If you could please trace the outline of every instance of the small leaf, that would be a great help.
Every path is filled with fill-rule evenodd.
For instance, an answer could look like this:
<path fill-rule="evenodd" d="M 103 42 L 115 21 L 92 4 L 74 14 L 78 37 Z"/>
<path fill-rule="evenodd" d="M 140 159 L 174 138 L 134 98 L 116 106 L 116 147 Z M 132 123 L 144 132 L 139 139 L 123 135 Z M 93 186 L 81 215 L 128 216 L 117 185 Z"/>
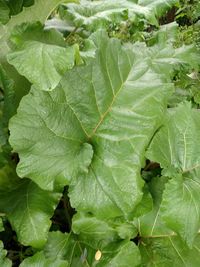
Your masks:
<path fill-rule="evenodd" d="M 3 249 L 3 244 L 1 240 L 0 242 L 0 266 L 5 267 L 10 267 L 12 266 L 12 262 L 7 258 L 6 259 L 6 254 L 7 254 L 6 250 Z"/>

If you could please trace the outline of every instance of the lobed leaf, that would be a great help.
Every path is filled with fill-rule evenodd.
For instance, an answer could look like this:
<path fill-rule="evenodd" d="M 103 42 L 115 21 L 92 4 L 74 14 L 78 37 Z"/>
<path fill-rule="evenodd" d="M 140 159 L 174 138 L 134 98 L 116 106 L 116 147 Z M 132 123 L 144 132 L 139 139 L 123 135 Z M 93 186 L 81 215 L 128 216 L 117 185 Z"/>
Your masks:
<path fill-rule="evenodd" d="M 24 44 L 23 48 L 18 51 L 10 53 L 7 58 L 9 63 L 15 67 L 21 75 L 25 76 L 28 80 L 41 90 L 51 90 L 55 88 L 58 84 L 62 76 L 66 71 L 74 66 L 76 49 L 72 47 L 65 48 L 53 45 L 50 45 L 38 42 L 32 41 L 28 41 Z"/>
<path fill-rule="evenodd" d="M 3 244 L 1 240 L 0 242 L 0 266 L 5 267 L 11 267 L 12 265 L 12 263 L 6 256 L 7 253 L 6 250 L 3 249 Z"/>
<path fill-rule="evenodd" d="M 44 189 L 53 189 L 54 184 L 61 183 L 70 184 L 70 193 L 71 203 L 77 210 L 91 212 L 102 218 L 109 218 L 123 215 L 127 216 L 131 213 L 142 198 L 142 193 L 143 182 L 140 176 L 140 171 L 144 158 L 144 151 L 155 131 L 160 125 L 163 113 L 166 107 L 166 100 L 171 91 L 171 84 L 166 83 L 162 78 L 151 69 L 148 58 L 142 58 L 130 50 L 125 50 L 117 40 L 113 39 L 109 40 L 105 35 L 100 32 L 101 40 L 95 58 L 87 65 L 74 68 L 65 74 L 59 86 L 52 92 L 41 92 L 34 90 L 22 100 L 17 114 L 10 122 L 11 137 L 10 141 L 15 151 L 19 152 L 20 160 L 18 167 L 18 174 L 22 177 L 29 177 Z M 151 79 L 151 83 L 146 82 Z"/>
<path fill-rule="evenodd" d="M 53 214 L 55 208 L 58 203 L 61 196 L 59 193 L 50 192 L 42 190 L 38 186 L 28 179 L 20 179 L 16 177 L 14 171 L 7 166 L 6 166 L 0 170 L 0 182 L 1 186 L 0 191 L 0 212 L 4 212 L 7 216 L 13 228 L 16 232 L 19 240 L 22 244 L 26 245 L 30 245 L 37 248 L 41 248 L 46 242 L 48 233 L 51 223 L 50 219 Z"/>
<path fill-rule="evenodd" d="M 51 13 L 60 3 L 67 2 L 76 2 L 76 0 L 50 0 L 46 1 L 40 0 L 35 0 L 34 3 L 34 5 L 28 7 L 24 7 L 22 12 L 21 12 L 15 16 L 13 16 L 11 20 L 6 25 L 9 31 L 10 31 L 17 25 L 19 25 L 23 23 L 28 23 L 26 22 L 32 23 L 38 21 L 42 23 L 43 25 Z"/>
<path fill-rule="evenodd" d="M 169 227 L 180 235 L 187 243 L 191 247 L 199 229 L 200 219 L 200 205 L 198 200 L 200 191 L 199 182 L 199 157 L 200 147 L 198 146 L 200 133 L 199 123 L 200 117 L 198 110 L 192 109 L 189 103 L 179 104 L 178 107 L 169 111 L 164 125 L 155 136 L 147 152 L 147 157 L 154 161 L 159 162 L 164 169 L 163 173 L 172 179 L 167 184 L 165 189 L 161 206 L 163 216 L 166 223 Z M 187 218 L 183 220 L 183 219 L 187 213 Z"/>

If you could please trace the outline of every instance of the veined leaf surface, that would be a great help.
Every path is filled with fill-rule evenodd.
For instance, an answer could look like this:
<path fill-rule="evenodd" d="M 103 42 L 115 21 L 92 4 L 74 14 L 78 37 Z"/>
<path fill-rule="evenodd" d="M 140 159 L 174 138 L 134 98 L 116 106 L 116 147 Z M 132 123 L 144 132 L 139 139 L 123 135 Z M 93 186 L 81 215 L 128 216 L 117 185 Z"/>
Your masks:
<path fill-rule="evenodd" d="M 131 266 L 135 267 L 139 267 L 141 259 L 138 248 L 136 246 L 133 242 L 124 240 L 125 241 L 111 242 L 107 245 L 102 247 L 100 244 L 98 248 L 92 241 L 90 243 L 82 241 L 80 237 L 76 236 L 71 233 L 70 234 L 58 232 L 50 232 L 48 241 L 44 249 L 45 256 L 50 259 L 64 259 L 68 261 L 70 267 L 78 267 L 76 266 L 85 267 L 95 267 L 93 266 L 102 267 L 127 267 Z"/>
<path fill-rule="evenodd" d="M 89 30 L 95 31 L 97 29 L 102 28 L 106 28 L 112 23 L 118 23 L 124 20 L 128 19 L 136 23 L 139 19 L 146 19 L 149 23 L 157 25 L 158 24 L 157 19 L 159 17 L 166 11 L 172 7 L 178 0 L 156 1 L 118 0 L 112 0 L 108 1 L 104 0 L 97 1 L 93 1 L 81 0 L 80 5 L 72 3 L 67 4 L 64 18 L 70 20 L 78 27 L 84 27 Z"/>
<path fill-rule="evenodd" d="M 143 238 L 139 246 L 142 258 L 142 262 L 141 266 L 144 267 L 170 267 L 168 266 L 175 267 L 198 267 L 200 263 L 200 237 L 196 238 L 193 249 L 188 249 L 188 246 L 178 237 L 173 235 L 171 236 L 162 236 L 162 235 L 158 237 L 154 236 L 147 238 Z"/>
<path fill-rule="evenodd" d="M 199 125 L 200 115 L 199 111 L 191 108 L 190 103 L 185 103 L 176 108 L 169 111 L 164 125 L 155 136 L 147 152 L 147 157 L 154 161 L 159 162 L 164 170 L 162 173 L 171 178 L 167 184 L 165 189 L 161 206 L 162 214 L 167 225 L 170 228 L 179 234 L 187 243 L 191 247 L 199 229 L 200 221 L 200 206 L 199 201 L 200 185 L 199 181 L 200 165 L 199 155 L 200 151 L 200 130 Z M 183 220 L 186 215 L 187 217 Z"/>
<path fill-rule="evenodd" d="M 66 48 L 34 41 L 27 41 L 22 48 L 18 51 L 13 52 L 8 55 L 8 62 L 16 68 L 20 74 L 24 76 L 32 83 L 41 90 L 51 90 L 55 88 L 58 84 L 62 76 L 66 71 L 74 66 L 76 49 L 75 47 L 70 47 Z M 34 71 L 32 70 L 34 65 Z"/>
<path fill-rule="evenodd" d="M 30 245 L 37 248 L 41 248 L 45 243 L 47 239 L 48 232 L 51 225 L 50 219 L 56 206 L 58 203 L 61 196 L 59 193 L 50 192 L 43 190 L 37 186 L 34 182 L 28 179 L 19 179 L 16 175 L 12 169 L 6 166 L 0 170 L 0 212 L 4 212 L 8 218 L 14 230 L 16 231 L 18 239 L 22 244 L 26 245 Z"/>
<path fill-rule="evenodd" d="M 91 212 L 101 217 L 129 216 L 142 198 L 142 192 L 143 182 L 140 176 L 140 170 L 144 160 L 144 151 L 157 128 L 160 126 L 163 113 L 166 107 L 166 101 L 171 92 L 171 84 L 166 83 L 160 74 L 155 73 L 149 63 L 149 58 L 142 58 L 130 50 L 124 50 L 119 41 L 113 39 L 109 40 L 103 33 L 99 32 L 99 47 L 96 53 L 96 57 L 87 65 L 75 68 L 65 74 L 59 86 L 52 92 L 40 92 L 34 89 L 22 101 L 17 114 L 11 121 L 10 125 L 11 135 L 10 141 L 15 151 L 19 152 L 21 161 L 18 166 L 18 174 L 22 177 L 29 177 L 44 189 L 52 189 L 57 183 L 64 184 L 70 184 L 70 196 L 72 204 L 77 210 Z"/>

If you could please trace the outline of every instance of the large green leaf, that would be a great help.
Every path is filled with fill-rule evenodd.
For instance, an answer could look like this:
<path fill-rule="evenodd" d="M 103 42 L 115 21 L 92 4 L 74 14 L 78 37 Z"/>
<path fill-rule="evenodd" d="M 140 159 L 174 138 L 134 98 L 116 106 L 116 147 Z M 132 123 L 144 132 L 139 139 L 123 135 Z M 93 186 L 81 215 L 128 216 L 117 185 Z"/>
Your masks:
<path fill-rule="evenodd" d="M 0 212 L 5 212 L 13 228 L 16 232 L 19 240 L 22 244 L 26 245 L 30 245 L 37 248 L 43 246 L 47 238 L 48 233 L 51 223 L 50 219 L 58 202 L 61 195 L 57 193 L 48 192 L 41 189 L 35 184 L 31 181 L 27 179 L 20 179 L 16 177 L 14 171 L 7 166 L 0 170 Z"/>
<path fill-rule="evenodd" d="M 60 3 L 73 2 L 78 2 L 75 0 L 50 0 L 46 1 L 40 0 L 35 0 L 33 5 L 29 7 L 25 7 L 22 12 L 21 12 L 17 15 L 12 17 L 12 18 L 6 25 L 9 31 L 10 31 L 17 25 L 24 23 L 29 22 L 29 23 L 38 21 L 44 24 L 44 23 L 51 13 Z"/>
<path fill-rule="evenodd" d="M 102 247 L 101 246 L 97 247 L 92 241 L 89 243 L 84 243 L 79 237 L 72 234 L 64 234 L 60 232 L 50 232 L 48 241 L 44 249 L 47 258 L 56 259 L 66 259 L 69 263 L 69 267 L 78 267 L 76 266 L 85 267 L 93 266 L 104 267 L 127 267 L 131 266 L 133 267 L 140 266 L 140 255 L 138 249 L 134 243 L 129 241 L 121 241 L 110 243 L 106 246 Z M 101 255 L 97 259 L 97 251 Z"/>
<path fill-rule="evenodd" d="M 136 22 L 140 19 L 145 19 L 149 22 L 157 25 L 157 21 L 156 17 L 160 17 L 164 12 L 172 7 L 178 0 L 158 1 L 151 1 L 123 0 L 112 0 L 108 1 L 104 0 L 93 1 L 81 0 L 80 5 L 74 4 L 70 4 L 64 5 L 67 9 L 63 12 L 62 16 L 68 20 L 70 20 L 78 27 L 84 27 L 87 29 L 94 31 L 97 29 L 107 27 L 112 23 L 116 23 L 125 20 L 129 19 L 132 21 Z"/>
<path fill-rule="evenodd" d="M 17 27 L 11 36 L 12 46 L 14 51 L 8 54 L 7 58 L 9 63 L 15 67 L 20 74 L 24 76 L 32 83 L 38 88 L 42 90 L 50 90 L 55 88 L 58 84 L 62 76 L 66 71 L 74 66 L 76 56 L 78 48 L 75 46 L 70 47 L 66 47 L 63 36 L 59 33 L 54 30 L 44 30 L 42 25 L 39 22 L 34 24 L 24 24 L 19 27 Z"/>
<path fill-rule="evenodd" d="M 26 77 L 29 81 L 42 90 L 51 90 L 55 88 L 58 84 L 62 76 L 66 71 L 74 66 L 76 49 L 75 47 L 71 47 L 65 48 L 54 45 L 45 44 L 40 42 L 32 41 L 27 41 L 19 51 L 13 52 L 8 55 L 8 62 L 16 68 L 20 74 Z"/>
<path fill-rule="evenodd" d="M 185 103 L 176 108 L 169 111 L 165 124 L 158 132 L 155 136 L 147 152 L 147 157 L 154 161 L 159 162 L 164 169 L 163 173 L 172 178 L 167 184 L 165 189 L 161 206 L 162 214 L 167 225 L 176 232 L 190 245 L 191 247 L 199 229 L 200 221 L 200 203 L 199 201 L 200 185 L 199 181 L 200 165 L 199 155 L 200 151 L 200 129 L 199 125 L 200 115 L 198 111 L 191 109 L 190 103 Z M 183 219 L 187 215 L 187 218 Z"/>
<path fill-rule="evenodd" d="M 33 256 L 25 259 L 20 265 L 20 267 L 68 267 L 68 262 L 63 260 L 57 259 L 52 260 L 50 259 L 46 259 L 43 253 L 44 252 L 38 252 Z"/>
<path fill-rule="evenodd" d="M 12 266 L 12 262 L 7 258 L 6 259 L 6 254 L 7 254 L 6 250 L 3 249 L 3 244 L 1 240 L 0 242 L 0 266 L 5 267 L 10 267 Z"/>
<path fill-rule="evenodd" d="M 78 210 L 89 211 L 105 219 L 106 218 L 124 215 L 127 216 L 131 213 L 142 198 L 142 192 L 143 182 L 140 176 L 140 170 L 144 160 L 144 152 L 156 129 L 160 126 L 163 113 L 166 107 L 166 100 L 171 91 L 171 85 L 162 80 L 162 76 L 155 73 L 149 65 L 149 58 L 142 58 L 130 50 L 124 49 L 118 40 L 113 39 L 109 40 L 102 32 L 98 33 L 100 42 L 95 59 L 85 66 L 77 67 L 67 72 L 60 84 L 53 92 L 42 92 L 34 90 L 22 100 L 18 113 L 10 122 L 11 137 L 10 141 L 15 151 L 19 152 L 20 160 L 18 167 L 18 174 L 22 177 L 28 176 L 42 187 L 48 189 L 52 189 L 55 183 L 70 183 L 70 195 L 73 206 Z"/>
<path fill-rule="evenodd" d="M 38 21 L 42 23 L 43 25 L 51 13 L 60 3 L 73 2 L 78 2 L 75 0 L 50 0 L 46 1 L 40 0 L 34 0 L 34 5 L 26 7 L 23 8 L 23 11 L 16 15 L 11 17 L 11 18 L 5 26 L 4 26 L 0 24 L 0 62 L 5 61 L 5 58 L 7 54 L 10 50 L 7 42 L 11 33 L 16 26 L 21 24 L 24 23 L 34 23 Z"/>

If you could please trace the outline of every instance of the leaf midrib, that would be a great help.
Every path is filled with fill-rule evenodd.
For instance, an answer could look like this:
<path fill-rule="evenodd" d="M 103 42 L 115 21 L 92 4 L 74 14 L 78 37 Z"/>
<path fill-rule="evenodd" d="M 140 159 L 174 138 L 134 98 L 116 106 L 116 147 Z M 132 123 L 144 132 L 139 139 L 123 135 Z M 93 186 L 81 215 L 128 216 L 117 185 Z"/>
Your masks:
<path fill-rule="evenodd" d="M 90 135 L 87 137 L 90 139 L 94 136 L 97 130 L 103 122 L 106 116 L 108 115 L 112 108 L 114 103 L 115 103 L 115 101 L 120 93 L 124 87 L 124 86 L 127 81 L 133 66 L 132 64 L 131 66 L 130 60 L 128 54 L 127 55 L 128 61 L 130 68 L 127 74 L 127 76 L 124 80 L 119 88 L 119 89 L 116 94 L 113 95 L 113 98 L 108 108 L 107 109 L 102 115 L 99 121 L 96 125 L 94 129 Z M 109 78 L 110 76 L 110 75 L 108 71 L 107 72 Z"/>

